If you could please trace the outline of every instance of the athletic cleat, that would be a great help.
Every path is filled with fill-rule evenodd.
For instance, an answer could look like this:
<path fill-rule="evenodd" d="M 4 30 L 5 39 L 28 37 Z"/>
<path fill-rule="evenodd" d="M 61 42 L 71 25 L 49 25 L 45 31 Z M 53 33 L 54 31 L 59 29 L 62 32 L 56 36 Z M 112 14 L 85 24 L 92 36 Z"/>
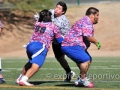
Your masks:
<path fill-rule="evenodd" d="M 82 80 L 78 77 L 76 81 L 74 82 L 75 86 L 82 86 L 83 85 L 84 87 Z"/>
<path fill-rule="evenodd" d="M 22 86 L 33 86 L 35 85 L 28 83 L 30 82 L 24 81 L 19 81 L 19 85 Z"/>
<path fill-rule="evenodd" d="M 66 74 L 66 76 L 67 76 L 65 80 L 63 81 L 66 82 L 70 82 L 73 77 L 75 76 L 75 72 L 72 71 Z"/>
<path fill-rule="evenodd" d="M 0 84 L 5 83 L 6 82 L 4 78 L 0 78 Z"/>
<path fill-rule="evenodd" d="M 22 79 L 23 75 L 20 75 L 17 79 L 15 83 L 15 84 L 19 84 L 20 80 Z"/>
<path fill-rule="evenodd" d="M 94 88 L 94 84 L 91 82 L 86 86 L 84 87 L 90 88 Z"/>
<path fill-rule="evenodd" d="M 6 82 L 1 73 L 0 75 L 0 84 L 1 84 Z"/>
<path fill-rule="evenodd" d="M 83 86 L 89 88 L 94 88 L 94 84 L 92 82 L 91 83 L 87 77 L 83 80 L 80 78 L 79 78 L 74 82 L 75 86 Z"/>
<path fill-rule="evenodd" d="M 15 84 L 19 84 L 20 80 L 20 78 L 18 78 L 15 83 Z"/>

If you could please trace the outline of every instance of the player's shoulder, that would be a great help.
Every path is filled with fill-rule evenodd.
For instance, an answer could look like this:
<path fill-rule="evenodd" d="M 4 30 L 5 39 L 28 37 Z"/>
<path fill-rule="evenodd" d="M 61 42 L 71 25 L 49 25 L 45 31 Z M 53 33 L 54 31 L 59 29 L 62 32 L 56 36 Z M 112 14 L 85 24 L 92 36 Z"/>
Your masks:
<path fill-rule="evenodd" d="M 68 18 L 64 15 L 62 15 L 56 18 L 56 19 L 62 22 L 69 22 Z"/>
<path fill-rule="evenodd" d="M 57 25 L 52 22 L 48 22 L 47 24 L 46 22 L 46 26 L 50 27 L 51 28 L 57 27 Z"/>
<path fill-rule="evenodd" d="M 62 15 L 57 18 L 66 19 L 67 19 L 66 15 Z"/>
<path fill-rule="evenodd" d="M 54 9 L 49 9 L 49 10 L 54 16 Z"/>

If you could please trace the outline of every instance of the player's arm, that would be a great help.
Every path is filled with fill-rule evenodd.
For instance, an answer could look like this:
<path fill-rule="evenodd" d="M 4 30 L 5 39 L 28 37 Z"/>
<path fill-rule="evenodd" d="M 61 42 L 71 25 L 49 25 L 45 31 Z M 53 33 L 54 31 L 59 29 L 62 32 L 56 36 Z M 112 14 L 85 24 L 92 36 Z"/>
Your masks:
<path fill-rule="evenodd" d="M 99 42 L 92 36 L 90 37 L 86 37 L 89 42 L 90 40 L 90 42 L 95 44 L 98 48 L 99 50 L 101 46 L 100 42 Z"/>
<path fill-rule="evenodd" d="M 93 37 L 94 33 L 94 29 L 90 27 L 92 27 L 92 25 L 89 25 L 85 23 L 84 25 L 85 25 L 83 29 L 83 36 L 85 36 L 88 41 L 95 44 L 98 48 L 99 50 L 101 46 L 100 42 L 99 42 Z"/>
<path fill-rule="evenodd" d="M 95 44 L 96 45 L 98 41 L 93 37 L 92 36 L 90 37 L 86 37 L 88 41 Z"/>
<path fill-rule="evenodd" d="M 58 27 L 57 26 L 54 28 L 54 32 L 55 38 L 56 39 L 58 44 L 61 44 L 63 40 L 64 37 L 63 36 L 60 32 Z"/>
<path fill-rule="evenodd" d="M 63 37 L 58 38 L 56 39 L 59 44 L 61 44 L 63 40 Z"/>

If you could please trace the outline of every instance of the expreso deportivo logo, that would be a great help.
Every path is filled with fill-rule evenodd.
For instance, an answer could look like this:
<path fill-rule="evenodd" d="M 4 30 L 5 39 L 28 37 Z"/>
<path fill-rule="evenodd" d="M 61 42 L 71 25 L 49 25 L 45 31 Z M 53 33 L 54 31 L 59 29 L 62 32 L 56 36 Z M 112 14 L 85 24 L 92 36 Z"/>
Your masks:
<path fill-rule="evenodd" d="M 104 74 L 89 74 L 88 77 L 92 80 L 108 80 L 112 81 L 113 80 L 120 80 L 120 74 L 115 74 L 108 73 Z"/>
<path fill-rule="evenodd" d="M 115 80 L 120 80 L 120 74 L 115 74 L 108 73 L 104 74 L 88 74 L 87 77 L 91 80 L 106 80 L 110 81 Z M 58 79 L 63 79 L 64 80 L 65 79 L 67 75 L 65 74 L 56 74 L 48 73 L 45 75 L 47 79 L 48 78 L 51 79 L 49 78 Z M 76 79 L 80 76 L 78 75 L 75 75 L 75 76 L 71 78 Z"/>

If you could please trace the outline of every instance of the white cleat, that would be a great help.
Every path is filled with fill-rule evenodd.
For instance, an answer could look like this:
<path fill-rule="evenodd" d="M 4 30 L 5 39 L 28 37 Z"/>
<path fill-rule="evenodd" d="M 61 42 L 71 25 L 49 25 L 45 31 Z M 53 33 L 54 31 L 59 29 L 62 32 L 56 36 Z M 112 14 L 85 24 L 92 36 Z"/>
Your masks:
<path fill-rule="evenodd" d="M 92 82 L 91 83 L 87 77 L 83 80 L 79 78 L 74 82 L 75 86 L 83 86 L 89 88 L 94 88 L 94 84 Z"/>
<path fill-rule="evenodd" d="M 15 83 L 15 84 L 19 84 L 20 80 L 20 78 L 18 78 Z"/>
<path fill-rule="evenodd" d="M 19 81 L 19 85 L 22 86 L 33 86 L 35 85 L 28 83 L 30 82 L 24 81 Z"/>

